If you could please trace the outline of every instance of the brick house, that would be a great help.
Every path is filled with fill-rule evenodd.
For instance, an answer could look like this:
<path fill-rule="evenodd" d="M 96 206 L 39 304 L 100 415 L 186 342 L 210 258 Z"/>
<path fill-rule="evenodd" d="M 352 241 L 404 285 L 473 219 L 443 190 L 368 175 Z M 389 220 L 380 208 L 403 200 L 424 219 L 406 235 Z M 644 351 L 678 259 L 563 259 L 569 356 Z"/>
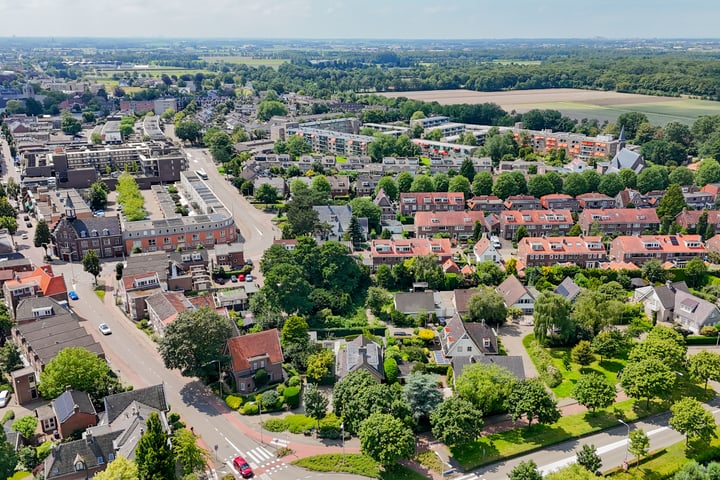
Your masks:
<path fill-rule="evenodd" d="M 465 201 L 463 192 L 416 192 L 414 193 L 401 193 L 399 203 L 400 213 L 404 216 L 411 216 L 418 212 L 424 211 L 428 212 L 465 211 Z"/>
<path fill-rule="evenodd" d="M 264 369 L 268 375 L 270 383 L 281 381 L 283 377 L 282 365 L 284 358 L 280 343 L 280 333 L 276 328 L 266 331 L 235 337 L 228 340 L 227 346 L 231 359 L 231 368 L 237 384 L 237 389 L 242 393 L 256 391 L 254 376 L 259 369 Z"/>
<path fill-rule="evenodd" d="M 524 210 L 516 211 L 506 211 L 500 214 L 500 233 L 502 237 L 507 240 L 513 239 L 516 231 L 521 225 L 525 227 L 531 237 L 536 237 L 554 235 L 565 235 L 573 225 L 572 213 L 568 210 L 549 211 L 545 210 Z"/>
<path fill-rule="evenodd" d="M 557 193 L 558 194 L 550 194 L 540 197 L 540 203 L 543 208 L 549 210 L 570 210 L 571 212 L 575 212 L 579 211 L 579 202 L 570 195 Z"/>
<path fill-rule="evenodd" d="M 415 239 L 386 240 L 380 239 L 372 240 L 370 256 L 373 270 L 383 264 L 391 266 L 412 258 L 432 254 L 437 255 L 440 265 L 452 257 L 452 248 L 450 240 L 446 238 L 428 239 L 430 238 L 417 238 Z"/>
<path fill-rule="evenodd" d="M 360 197 L 365 196 L 370 196 L 374 195 L 376 187 L 378 183 L 382 177 L 376 174 L 358 174 L 355 183 L 355 190 L 356 196 Z"/>
<path fill-rule="evenodd" d="M 415 215 L 415 234 L 417 238 L 427 238 L 435 236 L 437 234 L 447 234 L 452 238 L 460 240 L 466 239 L 472 236 L 476 221 L 484 225 L 484 212 L 470 211 L 465 212 L 461 211 L 449 211 L 447 212 L 417 212 Z"/>
<path fill-rule="evenodd" d="M 330 183 L 331 186 L 330 191 L 330 195 L 333 199 L 339 196 L 348 196 L 350 192 L 350 181 L 348 176 L 342 175 L 336 176 L 330 176 L 326 178 Z M 334 157 L 331 158 L 334 160 Z"/>
<path fill-rule="evenodd" d="M 689 210 L 685 209 L 677 215 L 675 221 L 688 232 L 695 231 L 696 228 L 703 211 L 697 210 Z M 707 224 L 713 227 L 716 232 L 720 232 L 720 210 L 707 210 Z M 703 234 L 706 232 L 695 232 L 699 234 Z"/>
<path fill-rule="evenodd" d="M 580 213 L 578 217 L 578 223 L 582 231 L 586 235 L 590 233 L 594 224 L 598 225 L 601 233 L 605 235 L 639 235 L 647 231 L 657 231 L 660 225 L 660 220 L 654 208 L 643 209 L 631 208 L 617 208 L 613 209 L 587 209 Z"/>
<path fill-rule="evenodd" d="M 611 260 L 626 262 L 631 262 L 639 266 L 650 260 L 658 260 L 663 263 L 672 262 L 678 267 L 684 267 L 687 262 L 694 258 L 704 259 L 707 254 L 707 249 L 703 243 L 701 235 L 679 235 L 654 235 L 632 236 L 621 236 L 614 239 L 611 244 L 609 256 Z"/>
<path fill-rule="evenodd" d="M 216 259 L 216 265 L 226 267 L 233 270 L 244 266 L 245 261 L 244 254 L 243 244 L 239 243 L 235 243 L 231 244 L 217 244 L 214 250 Z"/>
<path fill-rule="evenodd" d="M 594 192 L 596 193 L 587 193 L 576 196 L 576 200 L 577 200 L 581 209 L 612 209 L 616 207 L 616 199 L 605 194 Z"/>
<path fill-rule="evenodd" d="M 87 427 L 96 425 L 98 420 L 97 414 L 91 399 L 88 393 L 75 390 L 68 387 L 62 394 L 51 402 L 50 406 L 36 410 L 36 415 L 39 419 L 41 428 L 44 433 L 52 434 L 56 429 L 61 438 L 66 438 L 77 431 L 85 430 Z"/>
<path fill-rule="evenodd" d="M 581 236 L 577 237 L 546 237 L 524 238 L 518 243 L 518 260 L 528 267 L 541 266 L 551 266 L 561 263 L 571 262 L 582 268 L 597 268 L 600 262 L 607 262 L 607 253 L 600 236 Z"/>
<path fill-rule="evenodd" d="M 391 221 L 396 219 L 396 207 L 394 203 L 391 199 L 382 188 L 378 192 L 373 201 L 381 210 L 381 221 Z"/>
<path fill-rule="evenodd" d="M 163 291 L 160 282 L 159 276 L 157 272 L 145 272 L 132 275 L 123 276 L 120 282 L 118 295 L 121 299 L 123 308 L 133 321 L 141 320 L 145 315 L 146 311 L 146 299 L 152 295 Z"/>
<path fill-rule="evenodd" d="M 510 210 L 538 210 L 542 209 L 542 207 L 539 199 L 530 195 L 515 195 L 507 198 L 504 203 L 505 209 Z"/>
<path fill-rule="evenodd" d="M 499 213 L 505 210 L 505 204 L 499 197 L 492 195 L 483 195 L 481 196 L 475 196 L 468 200 L 467 202 L 469 210 L 476 211 L 482 211 L 488 213 Z"/>
<path fill-rule="evenodd" d="M 65 214 L 58 222 L 52 230 L 53 243 L 58 257 L 67 261 L 73 260 L 78 261 L 82 259 L 88 251 L 94 250 L 99 258 L 123 257 L 124 253 L 124 245 L 120 220 L 118 216 L 80 218 L 76 217 L 75 209 L 69 194 L 66 199 Z"/>
<path fill-rule="evenodd" d="M 67 290 L 63 274 L 55 275 L 50 265 L 43 265 L 30 272 L 15 272 L 13 279 L 5 281 L 3 285 L 3 292 L 6 303 L 10 309 L 13 316 L 15 315 L 15 309 L 21 299 L 29 297 L 40 296 L 50 297 L 58 301 L 68 301 Z"/>

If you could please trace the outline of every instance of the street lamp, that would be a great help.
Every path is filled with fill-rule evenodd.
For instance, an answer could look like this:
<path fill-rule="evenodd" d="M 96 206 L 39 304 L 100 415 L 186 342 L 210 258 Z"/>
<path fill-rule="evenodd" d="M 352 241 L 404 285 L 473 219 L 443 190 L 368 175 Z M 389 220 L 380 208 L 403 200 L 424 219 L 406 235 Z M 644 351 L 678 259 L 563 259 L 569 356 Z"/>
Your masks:
<path fill-rule="evenodd" d="M 261 444 L 264 443 L 263 440 L 262 416 L 262 396 L 258 402 L 259 411 L 259 415 L 260 423 L 259 421 L 260 438 Z"/>
<path fill-rule="evenodd" d="M 626 466 L 627 465 L 629 448 L 630 437 L 629 439 L 630 433 L 630 426 L 626 422 L 621 419 L 617 419 L 619 423 L 624 425 L 627 429 L 627 435 L 628 439 L 626 445 L 626 450 L 625 455 L 624 466 Z"/>
<path fill-rule="evenodd" d="M 445 475 L 446 473 L 445 468 L 446 464 L 449 468 L 453 468 L 450 464 L 445 462 L 439 452 L 440 451 L 434 450 L 434 452 L 437 456 L 440 461 L 441 465 L 441 476 L 443 480 L 445 479 Z"/>

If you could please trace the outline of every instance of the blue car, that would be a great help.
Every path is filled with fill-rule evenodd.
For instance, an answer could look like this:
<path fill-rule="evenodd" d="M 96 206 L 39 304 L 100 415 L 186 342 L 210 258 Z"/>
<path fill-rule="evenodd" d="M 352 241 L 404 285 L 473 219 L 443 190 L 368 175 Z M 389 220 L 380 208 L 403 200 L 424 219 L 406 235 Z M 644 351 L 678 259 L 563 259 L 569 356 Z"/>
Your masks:
<path fill-rule="evenodd" d="M 68 297 L 72 300 L 78 300 L 79 298 L 78 294 L 74 291 L 69 291 L 68 293 Z"/>

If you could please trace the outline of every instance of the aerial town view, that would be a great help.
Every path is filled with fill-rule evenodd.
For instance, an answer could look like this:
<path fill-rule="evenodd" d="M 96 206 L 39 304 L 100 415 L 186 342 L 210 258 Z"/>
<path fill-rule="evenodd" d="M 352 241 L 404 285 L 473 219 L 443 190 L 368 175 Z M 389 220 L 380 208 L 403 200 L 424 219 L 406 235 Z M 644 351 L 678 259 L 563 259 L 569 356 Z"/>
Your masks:
<path fill-rule="evenodd" d="M 116 6 L 87 0 L 0 2 L 0 281 L 0 479 L 77 480 L 362 480 L 587 480 L 720 480 L 720 38 L 720 4 L 610 1 L 592 8 L 574 2 L 393 1 L 280 0 L 198 3 L 129 0 Z"/>

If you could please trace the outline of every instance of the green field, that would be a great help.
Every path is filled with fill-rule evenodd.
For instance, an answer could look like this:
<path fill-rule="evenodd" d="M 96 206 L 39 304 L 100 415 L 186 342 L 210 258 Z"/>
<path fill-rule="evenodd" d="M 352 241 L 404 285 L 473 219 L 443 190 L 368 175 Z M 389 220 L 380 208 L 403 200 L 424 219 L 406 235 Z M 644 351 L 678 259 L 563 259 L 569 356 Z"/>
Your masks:
<path fill-rule="evenodd" d="M 277 69 L 282 64 L 288 62 L 288 59 L 269 59 L 249 57 L 239 56 L 207 56 L 200 59 L 213 63 L 217 63 L 240 64 L 252 66 L 268 66 Z"/>
<path fill-rule="evenodd" d="M 706 100 L 684 99 L 679 99 L 671 101 L 666 101 L 612 105 L 607 106 L 576 102 L 553 102 L 525 104 L 523 110 L 538 109 L 555 109 L 570 117 L 578 119 L 587 118 L 596 118 L 601 121 L 615 122 L 619 115 L 629 112 L 641 112 L 646 114 L 650 122 L 655 125 L 664 125 L 670 122 L 675 121 L 690 125 L 699 117 L 705 115 L 720 115 L 720 103 Z"/>

